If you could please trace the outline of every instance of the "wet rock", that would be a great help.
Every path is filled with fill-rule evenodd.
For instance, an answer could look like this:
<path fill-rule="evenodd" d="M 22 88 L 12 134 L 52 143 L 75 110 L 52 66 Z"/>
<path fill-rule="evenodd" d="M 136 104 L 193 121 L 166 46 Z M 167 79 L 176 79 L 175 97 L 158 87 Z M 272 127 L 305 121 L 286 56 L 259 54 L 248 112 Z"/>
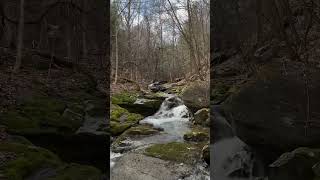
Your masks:
<path fill-rule="evenodd" d="M 180 177 L 186 176 L 188 173 L 189 175 L 193 168 L 185 165 L 174 164 L 164 160 L 158 158 L 150 157 L 140 154 L 133 153 L 129 153 L 121 157 L 119 161 L 117 161 L 115 165 L 111 170 L 111 180 L 135 180 L 139 179 L 144 180 L 142 179 L 155 180 L 175 180 L 180 179 Z"/>
<path fill-rule="evenodd" d="M 129 112 L 134 113 L 142 114 L 144 116 L 149 116 L 153 114 L 158 110 L 161 105 L 162 101 L 167 97 L 163 97 L 161 93 L 155 93 L 142 95 L 137 93 L 123 92 L 121 93 L 113 94 L 111 97 L 112 104 L 118 105 L 123 108 L 127 109 Z"/>
<path fill-rule="evenodd" d="M 165 160 L 173 161 L 174 162 L 191 164 L 197 161 L 197 159 L 200 159 L 200 154 L 202 146 L 200 145 L 188 143 L 174 142 L 170 142 L 172 143 L 160 144 L 155 144 L 145 149 L 145 154 L 149 156 L 156 157 Z"/>
<path fill-rule="evenodd" d="M 142 118 L 144 117 L 139 114 L 130 113 L 129 111 L 116 105 L 112 105 L 111 108 L 110 130 L 111 135 L 113 136 L 117 136 L 123 133 L 123 132 L 139 122 L 139 120 L 144 119 Z"/>
<path fill-rule="evenodd" d="M 152 92 L 160 92 L 158 91 L 163 92 L 165 91 L 169 88 L 164 85 L 166 83 L 165 81 L 163 82 L 156 82 L 149 85 L 148 84 L 148 89 Z"/>
<path fill-rule="evenodd" d="M 209 110 L 208 108 L 204 108 L 199 110 L 194 114 L 194 124 L 199 125 L 205 126 L 209 126 L 208 122 L 207 121 L 209 118 Z"/>
<path fill-rule="evenodd" d="M 140 126 L 133 127 L 129 129 L 128 129 L 126 133 L 131 136 L 143 136 L 157 134 L 159 131 L 149 126 L 145 125 L 138 125 Z"/>
<path fill-rule="evenodd" d="M 184 135 L 184 140 L 188 141 L 199 142 L 208 141 L 209 139 L 209 130 L 207 129 L 199 128 L 195 128 L 193 129 L 192 130 L 192 131 L 185 134 Z"/>
<path fill-rule="evenodd" d="M 315 178 L 316 171 L 314 174 L 314 172 L 317 168 L 317 162 L 319 162 L 320 158 L 320 150 L 318 149 L 302 148 L 298 148 L 294 150 L 295 151 L 285 153 L 280 156 L 277 160 L 270 165 L 269 166 L 270 170 L 270 174 L 269 179 L 272 180 L 280 180 L 287 179 L 294 180 L 309 179 L 311 180 Z"/>
<path fill-rule="evenodd" d="M 202 156 L 201 156 L 204 161 L 208 164 L 210 165 L 210 149 L 209 145 L 205 145 L 202 149 Z"/>

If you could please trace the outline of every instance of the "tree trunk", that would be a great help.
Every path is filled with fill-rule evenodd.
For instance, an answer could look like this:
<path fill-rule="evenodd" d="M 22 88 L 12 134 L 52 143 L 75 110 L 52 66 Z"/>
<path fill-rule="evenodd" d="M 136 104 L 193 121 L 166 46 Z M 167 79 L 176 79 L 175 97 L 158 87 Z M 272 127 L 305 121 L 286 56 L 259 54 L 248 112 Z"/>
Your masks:
<path fill-rule="evenodd" d="M 115 65 L 116 63 L 115 68 L 115 77 L 114 84 L 117 84 L 118 76 L 118 68 L 119 64 L 118 55 L 118 30 L 116 26 L 115 42 Z"/>
<path fill-rule="evenodd" d="M 18 72 L 21 66 L 22 58 L 23 39 L 24 27 L 24 0 L 21 0 L 20 3 L 20 12 L 19 25 L 18 38 L 17 55 L 16 62 L 14 66 L 13 72 L 16 73 Z"/>

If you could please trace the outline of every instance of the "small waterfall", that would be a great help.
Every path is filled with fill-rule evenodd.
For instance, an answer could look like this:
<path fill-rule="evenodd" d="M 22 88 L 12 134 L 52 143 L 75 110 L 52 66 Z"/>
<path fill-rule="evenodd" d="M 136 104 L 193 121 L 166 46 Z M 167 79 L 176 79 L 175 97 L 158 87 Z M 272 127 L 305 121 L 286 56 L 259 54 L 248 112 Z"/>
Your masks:
<path fill-rule="evenodd" d="M 122 154 L 120 153 L 115 153 L 111 151 L 110 152 L 110 168 L 112 168 L 115 164 L 115 159 L 122 156 Z"/>
<path fill-rule="evenodd" d="M 152 116 L 150 116 L 140 121 L 140 124 L 151 124 L 155 127 L 163 129 L 164 131 L 165 132 L 173 136 L 175 136 L 181 139 L 185 133 L 189 130 L 189 121 L 192 116 L 192 115 L 188 109 L 183 103 L 183 101 L 178 97 L 173 95 L 165 99 L 157 113 L 156 113 Z"/>

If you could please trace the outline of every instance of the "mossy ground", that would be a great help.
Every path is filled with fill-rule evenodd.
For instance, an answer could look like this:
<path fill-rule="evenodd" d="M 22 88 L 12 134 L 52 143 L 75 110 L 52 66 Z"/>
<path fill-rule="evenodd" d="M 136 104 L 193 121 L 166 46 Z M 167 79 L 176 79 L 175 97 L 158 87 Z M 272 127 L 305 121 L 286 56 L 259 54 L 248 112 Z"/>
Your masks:
<path fill-rule="evenodd" d="M 2 142 L 0 148 L 0 152 L 13 152 L 18 156 L 14 160 L 10 161 L 1 168 L 4 175 L 9 180 L 22 180 L 29 175 L 35 171 L 45 167 L 57 167 L 63 163 L 58 156 L 47 150 L 39 147 L 31 146 L 15 143 L 8 143 Z"/>
<path fill-rule="evenodd" d="M 61 167 L 57 169 L 57 176 L 47 179 L 50 180 L 78 180 L 82 179 L 95 180 L 100 180 L 102 175 L 101 171 L 93 167 L 89 166 L 72 163 L 73 164 L 68 164 Z"/>
<path fill-rule="evenodd" d="M 170 142 L 172 143 L 162 144 L 156 144 L 149 147 L 145 149 L 145 153 L 146 155 L 166 160 L 182 163 L 193 164 L 196 159 L 200 159 L 200 155 L 201 149 L 204 145 L 202 144 L 175 142 Z"/>
<path fill-rule="evenodd" d="M 33 146 L 8 142 L 4 142 L 6 143 L 1 143 L 0 152 L 10 152 L 16 154 L 16 158 L 6 163 L 2 166 L 0 166 L 0 171 L 3 177 L 9 180 L 22 180 L 31 175 L 39 171 L 44 168 L 48 168 L 54 170 L 57 174 L 52 176 L 47 180 L 75 180 L 84 179 L 97 180 L 101 179 L 102 174 L 101 171 L 91 166 L 82 165 L 73 163 L 67 164 L 61 161 L 58 156 L 47 150 L 42 148 Z"/>
<path fill-rule="evenodd" d="M 1 124 L 8 127 L 9 132 L 20 134 L 39 133 L 71 133 L 77 130 L 82 124 L 82 120 L 75 121 L 75 120 L 64 117 L 61 115 L 66 107 L 66 103 L 53 98 L 43 96 L 41 97 L 35 97 L 23 103 L 15 109 L 11 108 L 8 112 L 4 113 L 1 118 Z"/>
<path fill-rule="evenodd" d="M 123 92 L 122 93 L 114 94 L 112 95 L 111 100 L 112 104 L 119 104 L 117 105 L 126 104 L 133 104 L 136 100 L 138 98 L 138 94 L 137 93 Z"/>

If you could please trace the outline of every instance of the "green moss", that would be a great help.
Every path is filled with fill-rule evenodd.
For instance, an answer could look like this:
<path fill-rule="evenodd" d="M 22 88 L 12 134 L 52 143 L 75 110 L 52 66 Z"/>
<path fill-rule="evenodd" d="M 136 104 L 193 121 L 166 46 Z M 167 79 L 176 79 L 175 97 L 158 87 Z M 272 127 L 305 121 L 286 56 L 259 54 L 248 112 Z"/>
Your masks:
<path fill-rule="evenodd" d="M 23 105 L 25 110 L 29 110 L 33 111 L 35 107 L 38 109 L 45 109 L 49 111 L 56 112 L 61 112 L 61 114 L 66 107 L 65 103 L 56 99 L 57 98 L 53 98 L 42 96 L 40 97 L 34 97 L 30 100 L 24 103 Z"/>
<path fill-rule="evenodd" d="M 119 122 L 122 117 L 124 121 L 127 122 L 137 123 L 139 120 L 143 119 L 143 116 L 139 114 L 133 113 L 131 113 L 127 110 L 117 105 L 112 105 L 111 108 L 111 121 L 114 121 Z"/>
<path fill-rule="evenodd" d="M 96 180 L 100 180 L 102 175 L 101 171 L 93 167 L 89 166 L 72 163 L 58 168 L 57 173 L 58 175 L 54 177 L 50 178 L 47 179 L 50 180 L 77 180 L 81 179 Z"/>
<path fill-rule="evenodd" d="M 121 105 L 122 104 L 133 104 L 136 100 L 138 98 L 138 94 L 135 93 L 123 92 L 121 93 L 120 93 L 112 95 L 111 100 L 112 104 L 117 104 Z"/>
<path fill-rule="evenodd" d="M 149 147 L 145 149 L 145 154 L 150 156 L 155 157 L 166 160 L 167 160 L 178 162 L 187 163 L 189 164 L 194 162 L 195 156 L 199 156 L 198 152 L 199 154 L 201 151 L 201 147 L 203 147 L 196 144 L 185 143 L 177 142 L 170 142 L 172 143 L 162 144 L 156 144 Z"/>
<path fill-rule="evenodd" d="M 213 101 L 218 102 L 223 100 L 228 96 L 228 92 L 230 88 L 230 87 L 224 84 L 220 83 L 219 83 L 215 85 L 214 86 L 214 87 L 211 92 L 211 97 Z"/>
<path fill-rule="evenodd" d="M 65 104 L 60 101 L 47 97 L 43 97 L 35 99 L 31 99 L 15 109 L 11 109 L 7 112 L 2 115 L 0 123 L 8 127 L 9 132 L 17 133 L 20 134 L 45 132 L 68 133 L 72 133 L 80 127 L 82 123 L 82 119 L 77 121 L 62 116 L 62 113 L 66 107 Z"/>
<path fill-rule="evenodd" d="M 116 105 L 112 105 L 111 108 L 111 115 L 110 117 L 111 121 L 119 121 L 119 119 L 122 115 L 130 113 L 125 109 L 120 107 L 121 106 Z"/>
<path fill-rule="evenodd" d="M 4 176 L 8 178 L 8 180 L 21 180 L 35 171 L 45 167 L 56 167 L 62 164 L 61 160 L 56 155 L 45 149 L 33 146 L 29 146 L 21 144 L 13 143 L 2 143 L 0 147 L 0 152 L 12 152 L 17 155 L 16 159 L 9 161 L 8 163 L 1 167 Z"/>
<path fill-rule="evenodd" d="M 143 125 L 139 125 L 141 126 L 132 127 L 125 132 L 128 135 L 149 135 L 158 133 L 158 130 L 155 129 L 149 126 Z"/>
<path fill-rule="evenodd" d="M 110 123 L 110 132 L 112 136 L 117 136 L 121 134 L 126 130 L 132 126 L 134 124 L 130 123 L 123 123 L 112 121 Z"/>
<path fill-rule="evenodd" d="M 184 133 L 184 138 L 186 141 L 190 141 L 199 142 L 208 141 L 209 139 L 209 134 L 207 132 L 199 131 L 192 131 L 190 132 L 189 132 L 185 134 Z"/>
<path fill-rule="evenodd" d="M 29 140 L 22 136 L 10 136 L 9 142 L 22 144 L 25 145 L 33 146 L 33 145 Z"/>

